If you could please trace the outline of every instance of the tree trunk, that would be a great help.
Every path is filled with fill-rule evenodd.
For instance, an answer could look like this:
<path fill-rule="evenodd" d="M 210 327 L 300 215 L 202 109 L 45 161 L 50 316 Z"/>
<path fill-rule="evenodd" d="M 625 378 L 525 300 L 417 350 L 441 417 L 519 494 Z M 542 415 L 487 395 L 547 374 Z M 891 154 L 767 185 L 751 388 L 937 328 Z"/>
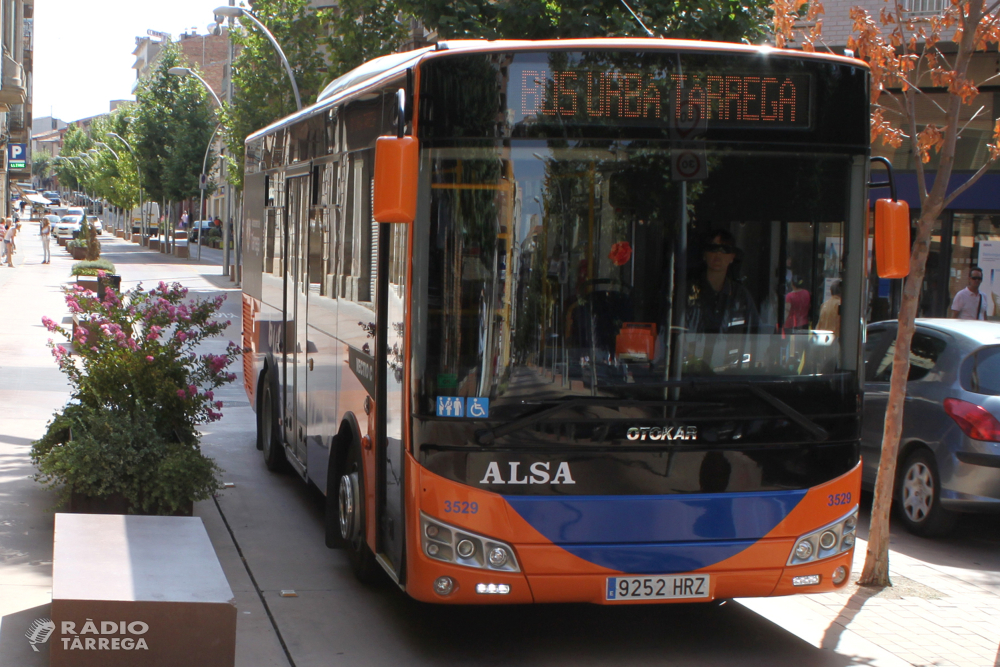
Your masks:
<path fill-rule="evenodd" d="M 896 468 L 908 377 L 910 349 L 929 247 L 931 229 L 940 212 L 941 207 L 939 202 L 932 208 L 924 208 L 918 224 L 917 238 L 912 248 L 909 274 L 905 280 L 899 314 L 890 387 L 885 418 L 881 455 L 878 469 L 866 557 L 859 584 L 869 586 L 890 586 L 888 550 L 890 526 L 890 512 L 895 489 Z"/>

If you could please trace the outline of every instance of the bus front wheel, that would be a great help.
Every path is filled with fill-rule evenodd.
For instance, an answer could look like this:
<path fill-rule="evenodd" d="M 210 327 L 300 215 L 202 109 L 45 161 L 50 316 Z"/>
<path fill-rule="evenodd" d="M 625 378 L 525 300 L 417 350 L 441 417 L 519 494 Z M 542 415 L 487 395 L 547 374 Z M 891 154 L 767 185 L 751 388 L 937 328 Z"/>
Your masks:
<path fill-rule="evenodd" d="M 345 543 L 347 553 L 353 573 L 358 580 L 364 583 L 370 583 L 375 580 L 378 568 L 374 555 L 365 539 L 366 520 L 364 502 L 365 496 L 365 484 L 360 445 L 357 438 L 352 438 L 337 489 L 338 514 L 341 537 Z"/>
<path fill-rule="evenodd" d="M 261 445 L 265 464 L 270 471 L 280 471 L 285 463 L 285 456 L 278 421 L 278 407 L 276 397 L 273 390 L 273 385 L 270 371 L 265 371 L 261 381 L 261 397 L 258 412 L 258 441 Z"/>

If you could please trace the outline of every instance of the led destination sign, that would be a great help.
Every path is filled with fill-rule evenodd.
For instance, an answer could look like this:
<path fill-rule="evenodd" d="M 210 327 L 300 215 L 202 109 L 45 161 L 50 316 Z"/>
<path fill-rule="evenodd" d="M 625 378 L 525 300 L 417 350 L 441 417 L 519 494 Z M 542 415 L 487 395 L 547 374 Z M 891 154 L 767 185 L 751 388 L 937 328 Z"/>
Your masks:
<path fill-rule="evenodd" d="M 809 74 L 691 72 L 682 74 L 614 69 L 600 71 L 592 69 L 549 70 L 539 63 L 527 65 L 519 71 L 512 72 L 512 86 L 515 92 L 510 105 L 518 122 L 584 124 L 665 124 L 683 127 L 696 123 L 712 128 L 782 129 L 809 128 L 811 121 L 811 79 Z"/>

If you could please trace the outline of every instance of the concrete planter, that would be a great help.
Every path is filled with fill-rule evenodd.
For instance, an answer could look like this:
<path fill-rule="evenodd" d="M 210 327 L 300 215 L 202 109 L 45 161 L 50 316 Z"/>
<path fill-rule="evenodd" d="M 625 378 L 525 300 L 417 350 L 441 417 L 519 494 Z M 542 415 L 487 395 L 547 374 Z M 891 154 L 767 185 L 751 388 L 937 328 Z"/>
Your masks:
<path fill-rule="evenodd" d="M 158 250 L 160 247 L 160 243 L 159 239 L 152 238 L 148 240 L 148 246 L 150 250 Z"/>
<path fill-rule="evenodd" d="M 96 276 L 81 276 L 76 279 L 75 283 L 80 286 L 93 291 L 96 293 L 98 289 L 98 280 Z"/>
<path fill-rule="evenodd" d="M 72 256 L 74 260 L 84 260 L 86 257 L 86 248 L 80 247 L 73 247 L 69 249 Z"/>

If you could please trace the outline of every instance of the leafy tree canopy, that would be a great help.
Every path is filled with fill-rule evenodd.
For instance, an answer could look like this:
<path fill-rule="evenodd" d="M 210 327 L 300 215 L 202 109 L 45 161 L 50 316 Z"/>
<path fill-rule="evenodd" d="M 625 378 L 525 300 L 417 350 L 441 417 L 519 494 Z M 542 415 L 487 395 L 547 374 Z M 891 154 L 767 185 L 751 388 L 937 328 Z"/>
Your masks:
<path fill-rule="evenodd" d="M 122 105 L 111 113 L 95 120 L 92 129 L 92 136 L 96 142 L 106 144 L 110 149 L 99 145 L 101 152 L 96 156 L 99 170 L 95 191 L 113 205 L 123 209 L 133 209 L 139 202 L 139 185 L 135 159 L 127 147 L 110 134 L 113 133 L 127 139 L 136 109 L 135 105 Z"/>
<path fill-rule="evenodd" d="M 444 38 L 539 39 L 602 37 L 645 37 L 646 33 L 619 0 L 421 0 L 405 0 L 407 10 Z M 640 2 L 633 0 L 629 5 L 657 37 L 681 38 L 752 43 L 761 42 L 765 36 L 770 15 L 769 2 L 758 0 L 673 0 L 666 2 Z"/>
<path fill-rule="evenodd" d="M 136 94 L 137 101 L 134 118 L 129 127 L 132 145 L 140 161 L 143 185 L 151 200 L 179 201 L 199 195 L 199 178 L 206 149 L 217 123 L 207 92 L 199 81 L 193 77 L 178 77 L 167 74 L 171 67 L 182 66 L 179 47 L 172 43 L 164 47 L 153 71 L 140 81 Z"/>
<path fill-rule="evenodd" d="M 296 110 L 293 92 L 284 67 L 272 44 L 259 29 L 248 20 L 229 32 L 233 43 L 241 49 L 233 64 L 234 99 L 224 104 L 222 115 L 228 148 L 233 158 L 229 174 L 231 184 L 242 189 L 244 152 L 244 141 L 249 134 Z M 321 15 L 310 8 L 308 0 L 257 0 L 253 5 L 253 12 L 268 28 L 282 48 L 293 70 L 303 104 L 311 104 L 325 84 L 328 77 L 321 43 L 326 39 L 321 22 Z"/>

